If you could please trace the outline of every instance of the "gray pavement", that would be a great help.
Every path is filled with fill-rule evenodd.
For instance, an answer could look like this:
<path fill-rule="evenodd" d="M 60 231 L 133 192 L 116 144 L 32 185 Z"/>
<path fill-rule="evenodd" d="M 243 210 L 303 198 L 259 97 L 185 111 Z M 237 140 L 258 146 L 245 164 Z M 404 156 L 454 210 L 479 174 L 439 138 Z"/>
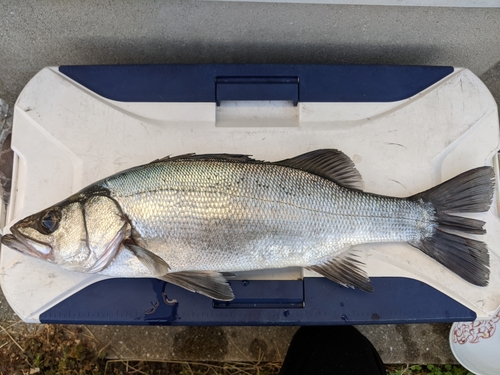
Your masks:
<path fill-rule="evenodd" d="M 44 66 L 70 64 L 181 63 L 351 63 L 447 65 L 467 67 L 481 77 L 500 102 L 500 9 L 382 7 L 364 6 L 174 1 L 157 2 L 149 1 L 71 1 L 57 2 L 4 0 L 0 5 L 0 96 L 12 104 L 30 78 Z M 116 356 L 131 359 L 230 360 L 282 360 L 295 327 L 120 327 L 92 326 L 92 330 L 101 343 L 108 344 L 108 351 Z M 364 326 L 359 328 L 374 344 L 386 363 L 455 363 L 447 345 L 449 325 L 420 325 Z M 15 316 L 0 292 L 0 321 L 14 320 Z"/>
<path fill-rule="evenodd" d="M 0 97 L 12 103 L 28 80 L 44 66 L 68 64 L 181 63 L 341 63 L 438 64 L 466 67 L 481 75 L 500 60 L 500 9 L 470 8 L 383 7 L 367 6 L 179 1 L 103 1 L 93 0 L 65 1 L 3 0 L 0 5 Z"/>

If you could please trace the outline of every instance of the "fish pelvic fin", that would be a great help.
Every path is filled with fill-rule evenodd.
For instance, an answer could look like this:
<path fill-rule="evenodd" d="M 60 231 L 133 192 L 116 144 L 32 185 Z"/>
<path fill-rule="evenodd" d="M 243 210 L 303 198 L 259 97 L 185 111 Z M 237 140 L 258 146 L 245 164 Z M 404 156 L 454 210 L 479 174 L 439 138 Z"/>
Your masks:
<path fill-rule="evenodd" d="M 211 298 L 222 301 L 230 301 L 234 299 L 234 294 L 229 284 L 225 278 L 221 273 L 213 271 L 181 271 L 168 273 L 158 278 L 169 283 L 174 284 L 191 291 L 196 292 Z"/>
<path fill-rule="evenodd" d="M 354 288 L 369 292 L 373 292 L 373 287 L 365 270 L 360 267 L 364 264 L 359 260 L 355 249 L 351 249 L 346 252 L 334 258 L 326 260 L 320 263 L 308 266 L 305 268 L 316 272 L 329 279 L 348 288 Z"/>
<path fill-rule="evenodd" d="M 487 246 L 484 242 L 468 237 L 467 234 L 482 234 L 486 233 L 483 227 L 485 222 L 477 219 L 462 217 L 460 213 L 484 212 L 489 210 L 492 202 L 494 187 L 494 173 L 492 167 L 479 167 L 463 173 L 427 191 L 415 195 L 409 199 L 432 203 L 435 211 L 435 228 L 432 235 L 424 238 L 418 242 L 410 243 L 467 281 L 478 286 L 487 286 L 489 282 L 489 252 Z"/>

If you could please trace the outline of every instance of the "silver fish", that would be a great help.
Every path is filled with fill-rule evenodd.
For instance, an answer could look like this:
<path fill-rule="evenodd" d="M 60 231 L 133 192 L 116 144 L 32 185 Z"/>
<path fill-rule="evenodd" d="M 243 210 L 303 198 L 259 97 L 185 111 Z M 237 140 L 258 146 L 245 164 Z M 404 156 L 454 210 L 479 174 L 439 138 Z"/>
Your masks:
<path fill-rule="evenodd" d="M 407 242 L 438 261 L 469 282 L 481 286 L 487 285 L 489 278 L 489 252 L 484 242 L 469 238 L 467 234 L 485 234 L 483 221 L 459 216 L 463 212 L 484 212 L 490 208 L 494 187 L 492 167 L 480 167 L 464 173 L 428 191 L 406 198 L 387 197 L 361 192 L 362 180 L 352 161 L 339 150 L 318 150 L 277 162 L 260 162 L 243 155 L 184 155 L 160 160 L 124 171 L 95 183 L 59 203 L 20 221 L 11 227 L 11 234 L 2 237 L 3 245 L 78 272 L 96 273 L 118 277 L 155 277 L 219 300 L 232 300 L 234 295 L 225 277 L 227 273 L 251 270 L 300 266 L 313 270 L 342 285 L 371 291 L 372 287 L 354 248 L 356 244 L 383 242 Z"/>

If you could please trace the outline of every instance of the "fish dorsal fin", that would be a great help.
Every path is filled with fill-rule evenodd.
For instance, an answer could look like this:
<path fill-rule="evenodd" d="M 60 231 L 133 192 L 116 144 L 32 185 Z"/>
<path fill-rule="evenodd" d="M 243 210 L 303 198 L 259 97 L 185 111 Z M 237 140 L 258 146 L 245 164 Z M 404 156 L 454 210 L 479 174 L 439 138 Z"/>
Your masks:
<path fill-rule="evenodd" d="M 230 285 L 221 273 L 214 271 L 181 271 L 177 272 L 171 272 L 157 278 L 179 286 L 191 291 L 196 292 L 214 299 L 224 301 L 229 301 L 234 299 L 234 295 Z"/>
<path fill-rule="evenodd" d="M 156 160 L 151 163 L 167 161 L 190 160 L 221 160 L 235 162 L 260 162 L 252 158 L 248 155 L 238 154 L 204 154 L 198 155 L 194 153 L 189 153 L 175 156 L 167 156 Z"/>
<path fill-rule="evenodd" d="M 341 151 L 333 149 L 320 149 L 274 163 L 275 164 L 286 166 L 306 171 L 328 179 L 346 188 L 361 190 L 363 189 L 363 183 L 362 178 L 351 159 Z"/>
<path fill-rule="evenodd" d="M 336 257 L 317 264 L 306 267 L 308 269 L 314 271 L 331 280 L 347 287 L 360 289 L 366 292 L 372 292 L 373 290 L 370 280 L 366 272 L 358 266 L 364 264 L 358 260 L 354 249 L 347 252 Z"/>

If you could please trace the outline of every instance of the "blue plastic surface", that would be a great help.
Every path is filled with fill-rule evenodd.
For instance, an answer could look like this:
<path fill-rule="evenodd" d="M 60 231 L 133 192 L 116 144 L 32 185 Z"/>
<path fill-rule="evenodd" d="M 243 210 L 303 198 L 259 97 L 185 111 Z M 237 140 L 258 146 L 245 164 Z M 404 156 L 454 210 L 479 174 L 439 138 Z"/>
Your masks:
<path fill-rule="evenodd" d="M 211 299 L 156 279 L 110 279 L 91 285 L 43 313 L 40 317 L 41 323 L 116 324 L 139 325 L 320 325 L 410 323 L 472 321 L 477 317 L 474 312 L 426 284 L 410 278 L 371 278 L 375 291 L 371 293 L 348 289 L 324 278 L 308 278 L 292 281 L 231 281 L 238 306 L 217 304 Z M 262 300 L 256 301 L 256 291 L 263 291 Z M 273 306 L 265 306 L 270 299 L 275 299 Z M 300 304 L 296 297 L 303 292 Z M 246 300 L 247 306 L 240 306 Z"/>
<path fill-rule="evenodd" d="M 388 102 L 402 100 L 417 94 L 453 72 L 453 67 L 412 66 L 347 65 L 208 65 L 113 65 L 91 66 L 60 66 L 59 71 L 90 90 L 108 99 L 127 102 L 217 102 L 216 81 L 225 78 L 297 78 L 299 87 L 298 102 Z M 257 90 L 250 100 L 283 100 L 281 99 L 266 99 L 265 92 Z"/>

